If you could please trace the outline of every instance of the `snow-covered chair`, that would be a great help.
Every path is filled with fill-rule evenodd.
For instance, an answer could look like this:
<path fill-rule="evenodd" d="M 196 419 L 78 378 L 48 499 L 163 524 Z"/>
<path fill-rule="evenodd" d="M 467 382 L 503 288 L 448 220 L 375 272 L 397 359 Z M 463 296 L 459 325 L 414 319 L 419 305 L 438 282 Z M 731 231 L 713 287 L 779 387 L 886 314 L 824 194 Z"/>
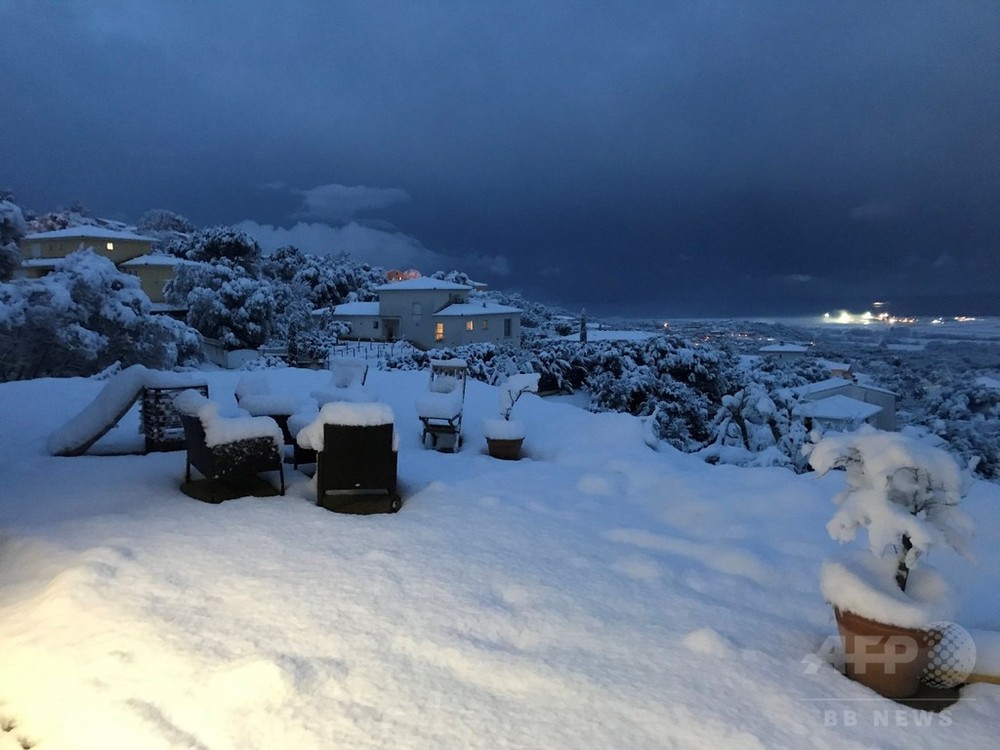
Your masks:
<path fill-rule="evenodd" d="M 367 361 L 362 359 L 343 356 L 330 356 L 329 361 L 329 368 L 331 372 L 331 376 L 328 386 L 324 389 L 312 391 L 310 395 L 315 399 L 320 409 L 324 404 L 341 401 L 359 403 L 369 403 L 377 400 L 376 394 L 366 385 L 367 374 L 369 366 Z"/>
<path fill-rule="evenodd" d="M 283 469 L 283 438 L 281 429 L 273 418 L 262 416 L 228 416 L 221 413 L 219 405 L 194 390 L 185 390 L 175 399 L 174 404 L 183 425 L 187 452 L 185 481 L 190 484 L 192 465 L 206 478 L 215 482 L 240 477 L 252 476 L 269 471 L 278 471 L 280 479 L 280 494 L 284 495 L 285 487 Z"/>
<path fill-rule="evenodd" d="M 397 471 L 398 449 L 392 408 L 383 403 L 358 403 L 341 401 L 325 404 L 314 421 L 298 432 L 297 444 L 304 449 L 316 451 L 317 472 L 315 476 L 318 505 L 332 511 L 358 514 L 393 513 L 400 509 L 402 501 L 397 491 Z"/>
<path fill-rule="evenodd" d="M 235 397 L 238 405 L 252 416 L 269 416 L 281 427 L 285 442 L 291 445 L 294 441 L 294 435 L 288 427 L 289 416 L 300 412 L 314 410 L 309 400 L 298 396 L 272 393 L 265 374 L 261 372 L 250 372 L 240 378 L 235 389 Z"/>
<path fill-rule="evenodd" d="M 467 369 L 467 361 L 460 359 L 431 360 L 428 390 L 417 399 L 415 406 L 423 427 L 422 442 L 426 442 L 426 438 L 430 435 L 432 447 L 441 450 L 459 451 L 461 443 L 461 431 Z M 444 438 L 439 449 L 438 440 Z"/>

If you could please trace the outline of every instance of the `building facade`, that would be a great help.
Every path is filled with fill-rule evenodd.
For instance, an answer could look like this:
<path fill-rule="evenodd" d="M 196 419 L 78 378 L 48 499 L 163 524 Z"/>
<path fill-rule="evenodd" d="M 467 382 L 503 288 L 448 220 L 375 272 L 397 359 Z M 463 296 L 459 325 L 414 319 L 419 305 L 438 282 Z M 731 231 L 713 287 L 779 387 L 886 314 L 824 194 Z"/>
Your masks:
<path fill-rule="evenodd" d="M 341 338 L 390 341 L 404 339 L 424 350 L 440 347 L 452 347 L 470 343 L 489 342 L 520 347 L 520 309 L 482 301 L 470 300 L 472 286 L 425 277 L 420 277 L 391 282 L 377 287 L 379 302 L 343 304 L 333 309 L 331 318 L 351 323 L 351 332 Z"/>

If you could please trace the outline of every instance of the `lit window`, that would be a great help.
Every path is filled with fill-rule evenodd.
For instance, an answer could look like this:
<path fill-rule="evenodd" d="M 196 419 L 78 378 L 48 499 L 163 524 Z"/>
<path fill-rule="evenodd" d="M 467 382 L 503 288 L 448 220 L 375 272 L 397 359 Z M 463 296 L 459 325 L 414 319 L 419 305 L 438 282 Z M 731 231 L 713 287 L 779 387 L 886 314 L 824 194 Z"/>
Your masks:
<path fill-rule="evenodd" d="M 468 320 L 467 322 L 466 320 L 466 326 L 465 326 L 467 331 L 473 331 L 474 329 L 474 323 L 472 320 Z"/>
<path fill-rule="evenodd" d="M 106 248 L 109 252 L 114 250 L 114 243 L 112 242 L 107 242 L 106 244 Z"/>
<path fill-rule="evenodd" d="M 442 342 L 444 337 L 444 322 L 438 322 L 435 326 L 435 342 Z"/>

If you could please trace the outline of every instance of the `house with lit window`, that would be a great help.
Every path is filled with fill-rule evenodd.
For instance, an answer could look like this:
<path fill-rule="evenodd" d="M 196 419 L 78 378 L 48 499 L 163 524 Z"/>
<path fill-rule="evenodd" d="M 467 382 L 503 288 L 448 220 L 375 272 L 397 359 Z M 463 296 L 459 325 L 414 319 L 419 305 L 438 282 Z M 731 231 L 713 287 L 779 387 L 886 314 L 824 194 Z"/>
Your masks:
<path fill-rule="evenodd" d="M 351 323 L 351 332 L 340 337 L 348 339 L 393 341 L 403 339 L 424 350 L 484 342 L 520 346 L 520 309 L 469 297 L 473 286 L 426 277 L 419 277 L 390 282 L 376 288 L 380 299 L 376 302 L 348 303 L 334 307 L 330 318 Z"/>
<path fill-rule="evenodd" d="M 163 290 L 167 281 L 173 278 L 176 265 L 184 261 L 172 256 L 152 253 L 152 246 L 156 239 L 127 231 L 92 225 L 81 225 L 52 231 L 40 232 L 25 235 L 20 242 L 22 261 L 21 269 L 27 278 L 38 278 L 52 271 L 60 261 L 73 252 L 83 248 L 91 248 L 98 254 L 109 259 L 122 271 L 137 277 L 144 291 L 156 307 L 165 306 Z"/>

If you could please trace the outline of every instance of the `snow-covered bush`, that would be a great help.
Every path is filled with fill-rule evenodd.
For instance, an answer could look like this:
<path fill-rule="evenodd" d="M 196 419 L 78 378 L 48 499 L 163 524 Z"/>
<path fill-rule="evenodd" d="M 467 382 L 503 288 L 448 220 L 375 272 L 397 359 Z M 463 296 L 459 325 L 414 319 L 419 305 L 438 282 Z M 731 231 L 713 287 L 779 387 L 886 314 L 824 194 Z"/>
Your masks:
<path fill-rule="evenodd" d="M 580 346 L 576 361 L 587 371 L 586 387 L 591 392 L 593 410 L 626 412 L 638 416 L 655 416 L 655 425 L 660 437 L 681 450 L 692 451 L 703 447 L 710 437 L 709 422 L 713 406 L 720 403 L 726 387 L 726 373 L 730 368 L 727 353 L 717 348 L 696 346 L 675 336 L 663 335 L 640 342 L 594 342 Z"/>
<path fill-rule="evenodd" d="M 88 249 L 70 254 L 53 272 L 39 279 L 21 279 L 0 285 L 0 380 L 11 380 L 50 376 L 89 375 L 100 371 L 116 362 L 126 365 L 141 364 L 158 369 L 168 369 L 199 357 L 200 343 L 197 333 L 178 321 L 149 313 L 151 304 L 135 277 L 119 272 L 109 260 Z"/>
<path fill-rule="evenodd" d="M 452 348 L 441 348 L 425 351 L 409 350 L 400 355 L 388 358 L 383 366 L 387 369 L 416 370 L 424 370 L 428 368 L 431 360 L 463 359 L 467 364 L 467 377 L 490 384 L 496 384 L 512 374 L 535 371 L 535 357 L 529 352 L 493 343 L 475 343 Z"/>
<path fill-rule="evenodd" d="M 820 476 L 835 468 L 845 468 L 846 488 L 834 497 L 837 509 L 827 526 L 830 537 L 843 543 L 853 541 L 862 528 L 867 532 L 868 549 L 876 559 L 887 558 L 892 564 L 867 568 L 869 574 L 879 570 L 891 577 L 899 592 L 906 592 L 911 572 L 929 551 L 938 547 L 948 547 L 966 555 L 970 523 L 957 507 L 965 493 L 967 479 L 952 456 L 945 451 L 900 433 L 881 432 L 866 426 L 856 433 L 827 435 L 813 447 L 809 460 Z M 872 580 L 868 589 L 842 563 L 828 563 L 823 570 L 823 595 L 834 605 L 863 616 L 894 621 L 893 612 L 884 612 L 886 600 L 885 581 Z"/>

